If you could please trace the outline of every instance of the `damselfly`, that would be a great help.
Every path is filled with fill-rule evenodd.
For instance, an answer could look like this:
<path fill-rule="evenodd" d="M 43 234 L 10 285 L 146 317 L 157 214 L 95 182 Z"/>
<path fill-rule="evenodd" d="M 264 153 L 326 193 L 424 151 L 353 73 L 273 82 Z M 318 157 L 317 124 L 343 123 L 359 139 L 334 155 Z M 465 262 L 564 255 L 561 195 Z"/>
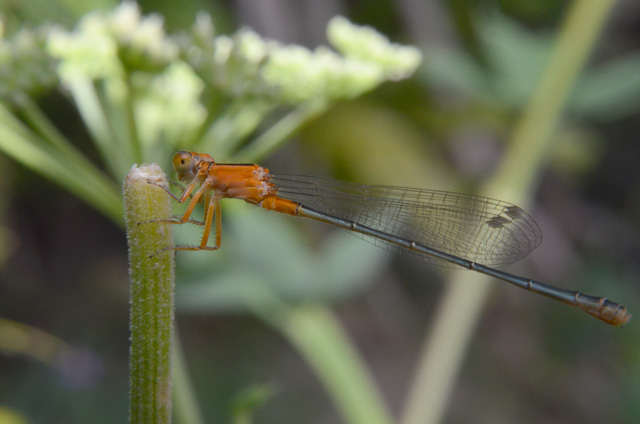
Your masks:
<path fill-rule="evenodd" d="M 193 223 L 205 226 L 200 245 L 169 247 L 163 250 L 217 250 L 221 244 L 221 213 L 220 200 L 224 198 L 241 199 L 266 209 L 325 222 L 347 230 L 386 248 L 396 248 L 434 264 L 471 270 L 497 278 L 524 289 L 576 307 L 607 323 L 618 326 L 626 324 L 631 317 L 624 306 L 604 298 L 561 289 L 492 268 L 509 264 L 523 258 L 541 243 L 542 235 L 537 223 L 521 208 L 509 203 L 484 197 L 432 190 L 400 187 L 363 185 L 310 176 L 272 174 L 266 168 L 253 164 L 217 164 L 209 154 L 180 151 L 173 156 L 173 164 L 179 180 L 188 184 L 179 198 L 163 187 L 178 203 L 190 202 L 181 218 L 159 221 L 175 224 Z M 204 203 L 204 218 L 201 222 L 190 218 L 198 202 Z M 215 225 L 215 246 L 207 245 L 212 225 Z"/>

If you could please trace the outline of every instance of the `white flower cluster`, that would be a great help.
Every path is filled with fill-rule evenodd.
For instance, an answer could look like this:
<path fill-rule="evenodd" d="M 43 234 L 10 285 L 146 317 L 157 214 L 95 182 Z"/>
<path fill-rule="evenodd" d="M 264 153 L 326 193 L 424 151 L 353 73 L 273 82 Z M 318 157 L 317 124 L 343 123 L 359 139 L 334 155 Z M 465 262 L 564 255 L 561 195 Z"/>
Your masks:
<path fill-rule="evenodd" d="M 46 27 L 31 30 L 24 28 L 15 33 L 9 38 L 4 38 L 4 24 L 0 19 L 0 100 L 5 100 L 11 103 L 19 102 L 26 96 L 33 96 L 54 86 L 58 81 L 55 73 L 53 59 L 47 55 L 44 47 L 48 31 Z"/>
<path fill-rule="evenodd" d="M 342 17 L 335 18 L 329 23 L 328 34 L 329 40 L 344 56 L 324 46 L 311 50 L 299 45 L 285 45 L 275 41 L 265 39 L 249 29 L 242 29 L 232 37 L 220 36 L 213 39 L 214 31 L 211 21 L 206 15 L 201 15 L 193 29 L 193 42 L 187 51 L 186 59 L 197 71 L 202 78 L 211 82 L 233 96 L 258 95 L 275 96 L 275 100 L 294 105 L 315 98 L 331 100 L 355 97 L 375 87 L 386 80 L 396 80 L 410 76 L 420 63 L 421 54 L 418 49 L 390 43 L 386 38 L 370 28 L 355 26 Z"/>
<path fill-rule="evenodd" d="M 204 84 L 184 62 L 175 62 L 162 73 L 151 79 L 146 89 L 138 98 L 136 111 L 138 120 L 146 124 L 139 126 L 140 136 L 143 142 L 150 144 L 155 140 L 164 139 L 170 144 L 192 139 L 200 126 L 206 118 L 207 110 L 200 102 Z"/>
<path fill-rule="evenodd" d="M 130 70 L 139 70 L 154 71 L 161 70 L 177 58 L 179 52 L 178 45 L 165 36 L 162 17 L 155 15 L 142 17 L 137 5 L 132 2 L 124 2 L 109 13 L 95 12 L 86 16 L 80 21 L 76 30 L 72 32 L 59 28 L 51 32 L 48 42 L 48 48 L 51 55 L 60 59 L 60 73 L 65 78 L 80 76 L 91 78 L 102 78 L 116 75 L 123 71 L 122 66 Z"/>
<path fill-rule="evenodd" d="M 336 17 L 330 21 L 328 28 L 328 38 L 343 56 L 326 47 L 319 47 L 312 51 L 300 46 L 286 46 L 273 44 L 263 70 L 265 81 L 280 87 L 284 98 L 293 103 L 316 97 L 322 97 L 332 100 L 343 98 L 352 98 L 372 89 L 387 79 L 396 80 L 410 76 L 420 63 L 421 55 L 418 49 L 389 43 L 388 39 L 371 28 L 355 26 L 343 17 Z"/>
<path fill-rule="evenodd" d="M 84 17 L 73 32 L 57 28 L 50 33 L 47 45 L 49 53 L 58 59 L 58 74 L 77 100 L 83 98 L 82 84 L 87 81 L 102 80 L 110 101 L 121 109 L 126 97 L 125 93 L 129 92 L 136 121 L 145 123 L 138 126 L 138 135 L 143 144 L 149 145 L 163 139 L 173 142 L 191 137 L 206 117 L 206 110 L 200 101 L 204 84 L 179 57 L 180 49 L 177 41 L 165 35 L 162 18 L 158 15 L 141 16 L 138 6 L 132 2 L 124 2 L 110 12 L 94 12 Z M 91 118 L 91 114 L 84 114 L 86 120 Z M 131 85 L 127 88 L 127 75 Z M 77 102 L 82 109 L 82 102 Z"/>
<path fill-rule="evenodd" d="M 421 62 L 422 56 L 420 50 L 412 46 L 403 46 L 398 44 L 390 43 L 387 38 L 370 27 L 353 25 L 345 17 L 335 17 L 329 23 L 327 31 L 328 39 L 337 50 L 348 60 L 374 64 L 383 70 L 385 77 L 391 80 L 397 80 L 406 78 L 412 74 Z"/>
<path fill-rule="evenodd" d="M 171 36 L 165 34 L 162 18 L 158 15 L 142 16 L 136 3 L 127 1 L 110 11 L 93 12 L 81 19 L 75 29 L 46 28 L 37 39 L 35 31 L 25 31 L 23 38 L 14 38 L 9 44 L 0 36 L 0 98 L 17 98 L 16 94 L 30 91 L 3 90 L 3 87 L 25 86 L 20 80 L 34 73 L 16 71 L 19 53 L 27 56 L 35 51 L 47 60 L 46 68 L 55 83 L 57 77 L 63 82 L 79 105 L 85 119 L 97 119 L 93 126 L 97 134 L 106 134 L 103 120 L 96 114 L 101 104 L 111 103 L 113 107 L 105 108 L 105 113 L 118 113 L 128 107 L 134 119 L 144 123 L 135 131 L 142 141 L 150 143 L 161 139 L 186 141 L 198 136 L 207 116 L 225 111 L 237 127 L 241 111 L 253 111 L 244 126 L 251 129 L 270 110 L 281 105 L 295 106 L 308 102 L 327 105 L 334 101 L 356 97 L 389 80 L 396 80 L 410 76 L 419 64 L 421 56 L 417 49 L 394 44 L 371 28 L 353 25 L 343 17 L 334 18 L 328 25 L 328 39 L 336 50 L 323 46 L 311 50 L 302 46 L 269 40 L 248 29 L 242 29 L 231 35 L 217 35 L 211 19 L 206 13 L 199 14 L 190 32 Z M 20 67 L 29 69 L 42 69 L 27 64 Z M 31 46 L 39 40 L 38 49 Z"/>

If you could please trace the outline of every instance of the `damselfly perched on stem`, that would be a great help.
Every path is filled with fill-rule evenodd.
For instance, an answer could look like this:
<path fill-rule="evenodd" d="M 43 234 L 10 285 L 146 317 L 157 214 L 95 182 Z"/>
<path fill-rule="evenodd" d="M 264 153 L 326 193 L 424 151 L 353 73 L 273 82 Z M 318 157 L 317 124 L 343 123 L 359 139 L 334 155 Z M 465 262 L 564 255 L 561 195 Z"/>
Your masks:
<path fill-rule="evenodd" d="M 576 307 L 609 324 L 619 326 L 626 324 L 631 317 L 624 306 L 604 298 L 558 288 L 498 270 L 492 267 L 510 264 L 523 258 L 542 242 L 541 230 L 530 215 L 519 207 L 509 203 L 484 197 L 433 190 L 387 186 L 369 186 L 310 176 L 273 174 L 267 169 L 255 164 L 217 164 L 209 154 L 180 151 L 173 156 L 173 165 L 179 180 L 187 184 L 181 196 L 177 198 L 168 188 L 163 187 L 178 203 L 185 203 L 190 198 L 187 208 L 181 218 L 155 221 L 176 224 L 192 223 L 205 226 L 200 245 L 167 247 L 163 250 L 217 250 L 221 244 L 221 213 L 220 200 L 224 198 L 240 199 L 263 208 L 328 223 L 347 230 L 386 248 L 396 248 L 431 263 L 457 268 L 461 267 L 497 278 L 524 289 Z M 191 215 L 199 202 L 204 204 L 204 221 L 192 220 Z M 215 225 L 215 246 L 208 245 L 211 228 Z"/>

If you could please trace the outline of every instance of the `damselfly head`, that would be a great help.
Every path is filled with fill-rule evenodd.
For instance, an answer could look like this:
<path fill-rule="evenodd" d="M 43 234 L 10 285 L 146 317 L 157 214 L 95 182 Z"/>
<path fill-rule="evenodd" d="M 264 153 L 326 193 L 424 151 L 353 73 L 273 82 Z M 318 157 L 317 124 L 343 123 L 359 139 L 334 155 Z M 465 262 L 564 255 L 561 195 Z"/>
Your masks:
<path fill-rule="evenodd" d="M 178 175 L 178 179 L 181 181 L 189 180 L 195 176 L 197 168 L 201 162 L 210 163 L 216 163 L 211 156 L 206 154 L 201 154 L 185 151 L 180 151 L 175 153 L 172 159 L 172 163 L 175 170 Z"/>

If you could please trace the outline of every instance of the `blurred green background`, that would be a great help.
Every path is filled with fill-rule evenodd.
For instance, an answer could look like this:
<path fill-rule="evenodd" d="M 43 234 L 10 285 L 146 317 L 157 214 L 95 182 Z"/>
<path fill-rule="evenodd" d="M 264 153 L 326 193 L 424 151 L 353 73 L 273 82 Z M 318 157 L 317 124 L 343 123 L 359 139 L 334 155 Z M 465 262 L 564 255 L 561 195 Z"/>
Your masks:
<path fill-rule="evenodd" d="M 324 43 L 328 19 L 339 14 L 358 24 L 371 25 L 394 42 L 420 47 L 424 61 L 411 79 L 389 83 L 357 99 L 340 101 L 295 134 L 285 145 L 260 161 L 274 172 L 319 175 L 372 184 L 402 185 L 474 193 L 492 175 L 548 61 L 553 42 L 573 1 L 346 1 L 244 0 L 183 2 L 150 0 L 138 2 L 143 14 L 161 13 L 168 34 L 189 29 L 202 9 L 211 14 L 218 34 L 231 33 L 245 26 L 268 38 L 313 48 Z M 223 202 L 223 238 L 221 251 L 177 254 L 177 328 L 204 422 L 239 422 L 233 410 L 252 396 L 259 398 L 252 418 L 259 423 L 303 422 L 316 423 L 342 422 L 341 415 L 300 351 L 265 319 L 261 306 L 274 293 L 286 304 L 330 305 L 368 367 L 393 416 L 402 417 L 420 357 L 448 278 L 464 271 L 443 270 L 374 247 L 339 230 L 261 211 L 239 202 Z M 57 184 L 8 157 L 0 155 L 0 364 L 0 423 L 126 422 L 128 409 L 128 315 L 127 248 L 123 228 Z M 560 287 L 608 297 L 640 314 L 640 143 L 640 4 L 620 1 L 614 5 L 587 64 L 573 88 L 536 177 L 528 209 L 544 231 L 543 245 L 509 270 Z M 640 421 L 640 334 L 636 318 L 624 329 L 611 328 L 575 310 L 502 284 L 496 284 L 478 321 L 444 411 L 443 423 L 588 423 Z M 0 0 L 5 39 L 24 28 L 52 22 L 71 29 L 89 10 L 114 8 L 114 1 Z M 34 99 L 53 123 L 95 166 L 105 166 L 67 92 L 48 89 Z M 148 155 L 169 173 L 172 145 L 165 145 L 161 155 Z M 196 241 L 199 229 L 179 229 L 180 241 Z"/>

